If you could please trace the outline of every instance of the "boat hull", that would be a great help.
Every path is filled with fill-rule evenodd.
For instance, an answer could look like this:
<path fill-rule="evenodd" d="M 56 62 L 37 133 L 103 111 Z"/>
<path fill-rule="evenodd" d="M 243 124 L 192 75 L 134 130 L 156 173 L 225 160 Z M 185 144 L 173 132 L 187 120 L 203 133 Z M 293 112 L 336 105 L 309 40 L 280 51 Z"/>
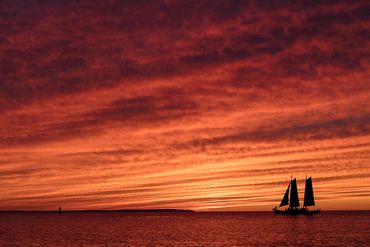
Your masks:
<path fill-rule="evenodd" d="M 274 209 L 272 210 L 274 214 L 289 215 L 302 215 L 300 214 L 306 215 L 310 215 L 319 214 L 320 212 L 320 210 L 318 209 L 313 210 L 309 210 L 306 208 L 289 208 L 285 210 L 280 210 L 276 208 L 272 208 Z"/>

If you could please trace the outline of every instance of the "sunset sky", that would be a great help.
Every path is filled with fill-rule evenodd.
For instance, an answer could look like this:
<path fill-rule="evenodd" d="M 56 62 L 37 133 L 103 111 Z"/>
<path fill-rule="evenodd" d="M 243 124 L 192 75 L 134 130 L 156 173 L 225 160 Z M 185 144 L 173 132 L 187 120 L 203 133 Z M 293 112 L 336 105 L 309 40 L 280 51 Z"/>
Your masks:
<path fill-rule="evenodd" d="M 269 0 L 241 1 L 89 1 L 2 0 L 0 4 L 0 210 L 53 210 L 61 206 L 66 210 L 83 209 L 123 209 L 180 208 L 198 210 L 269 210 L 280 202 L 292 175 L 297 178 L 299 194 L 302 204 L 305 176 L 312 176 L 316 203 L 322 210 L 343 209 L 370 209 L 370 1 L 277 1 Z"/>

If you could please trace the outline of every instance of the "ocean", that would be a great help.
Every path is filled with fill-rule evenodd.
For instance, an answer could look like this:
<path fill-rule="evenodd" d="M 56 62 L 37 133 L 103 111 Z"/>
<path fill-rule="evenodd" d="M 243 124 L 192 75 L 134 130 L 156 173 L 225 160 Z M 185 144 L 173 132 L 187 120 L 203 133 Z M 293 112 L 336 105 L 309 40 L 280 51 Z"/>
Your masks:
<path fill-rule="evenodd" d="M 0 212 L 0 246 L 155 246 L 370 246 L 370 211 L 327 211 L 320 214 L 311 216 L 293 216 L 275 215 L 269 212 L 178 212 L 66 212 L 59 214 L 52 212 Z"/>

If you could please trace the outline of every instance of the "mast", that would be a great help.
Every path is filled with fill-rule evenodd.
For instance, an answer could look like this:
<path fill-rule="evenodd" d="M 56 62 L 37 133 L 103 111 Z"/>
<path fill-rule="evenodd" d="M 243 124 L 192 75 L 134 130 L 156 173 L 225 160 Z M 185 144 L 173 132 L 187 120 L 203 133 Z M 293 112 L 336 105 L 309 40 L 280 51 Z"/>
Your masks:
<path fill-rule="evenodd" d="M 279 206 L 280 207 L 284 206 L 289 204 L 289 191 L 291 182 L 290 184 L 289 182 L 289 184 L 282 200 Z"/>
<path fill-rule="evenodd" d="M 290 200 L 289 208 L 290 207 L 299 207 L 300 205 L 298 195 L 298 193 L 296 179 L 293 179 L 291 183 Z"/>
<path fill-rule="evenodd" d="M 315 204 L 313 192 L 312 182 L 312 178 L 310 176 L 307 180 L 306 178 L 305 188 L 304 199 L 304 206 L 314 206 Z"/>

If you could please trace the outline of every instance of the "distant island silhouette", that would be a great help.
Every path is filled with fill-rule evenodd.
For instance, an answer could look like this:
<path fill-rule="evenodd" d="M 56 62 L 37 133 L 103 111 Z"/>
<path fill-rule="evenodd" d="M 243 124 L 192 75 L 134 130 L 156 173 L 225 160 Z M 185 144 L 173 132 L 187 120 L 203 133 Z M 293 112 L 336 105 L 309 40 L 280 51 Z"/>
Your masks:
<path fill-rule="evenodd" d="M 194 212 L 196 211 L 185 209 L 120 209 L 118 210 L 72 210 L 62 211 L 65 212 Z"/>
<path fill-rule="evenodd" d="M 1 212 L 56 212 L 61 213 L 61 212 L 65 213 L 74 212 L 131 212 L 165 212 L 195 212 L 197 211 L 186 209 L 128 209 L 108 210 L 65 210 L 61 211 L 61 209 L 57 209 L 59 210 L 6 210 L 0 211 Z"/>

